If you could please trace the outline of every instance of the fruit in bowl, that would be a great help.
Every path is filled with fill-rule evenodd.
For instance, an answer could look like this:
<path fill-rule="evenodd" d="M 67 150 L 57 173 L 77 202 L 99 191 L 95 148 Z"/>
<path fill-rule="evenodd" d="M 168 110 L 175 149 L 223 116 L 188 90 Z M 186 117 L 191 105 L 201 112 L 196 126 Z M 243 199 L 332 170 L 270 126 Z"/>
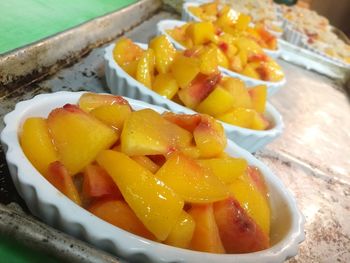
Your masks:
<path fill-rule="evenodd" d="M 259 85 L 248 89 L 242 81 L 236 78 L 222 76 L 218 69 L 219 61 L 225 61 L 225 56 L 218 55 L 221 51 L 215 46 L 197 46 L 184 51 L 176 51 L 166 36 L 162 35 L 156 37 L 150 41 L 149 48 L 145 50 L 127 38 L 120 39 L 115 45 L 113 52 L 113 56 L 116 63 L 133 78 L 155 92 L 181 105 L 185 106 L 198 112 L 210 115 L 226 123 L 249 129 L 258 130 L 266 130 L 271 128 L 272 124 L 265 114 L 267 91 L 266 85 Z M 205 36 L 199 36 L 198 38 L 205 38 Z"/>
<path fill-rule="evenodd" d="M 147 239 L 182 248 L 213 253 L 246 253 L 268 249 L 270 245 L 270 210 L 269 191 L 260 170 L 248 164 L 245 159 L 232 157 L 224 152 L 227 142 L 222 126 L 208 115 L 188 115 L 166 112 L 161 114 L 151 109 L 134 110 L 123 97 L 102 94 L 84 93 L 80 98 L 77 105 L 69 104 L 51 110 L 46 118 L 40 117 L 31 117 L 24 119 L 19 137 L 23 152 L 37 170 L 53 185 L 71 200 L 102 219 L 118 227 Z"/>
<path fill-rule="evenodd" d="M 246 33 L 238 31 L 234 32 L 225 31 L 215 25 L 213 22 L 207 21 L 203 22 L 191 22 L 166 30 L 166 32 L 170 37 L 181 45 L 186 48 L 198 48 L 198 46 L 208 46 L 216 49 L 219 66 L 251 78 L 258 80 L 272 82 L 272 83 L 282 81 L 284 78 L 284 74 L 282 69 L 275 60 L 266 55 L 263 49 L 250 33 Z M 260 32 L 264 32 L 263 28 L 259 26 L 256 30 Z M 258 33 L 254 33 L 256 36 Z"/>
<path fill-rule="evenodd" d="M 263 23 L 252 24 L 250 16 L 245 14 L 234 11 L 229 5 L 223 4 L 219 4 L 216 2 L 212 2 L 210 3 L 205 3 L 201 5 L 196 4 L 194 5 L 188 5 L 184 8 L 187 8 L 187 12 L 189 12 L 196 17 L 199 21 L 208 21 L 212 22 L 215 26 L 216 30 L 228 33 L 234 36 L 241 35 L 245 36 L 253 40 L 261 46 L 262 48 L 270 50 L 277 50 L 278 48 L 277 38 L 266 29 Z"/>

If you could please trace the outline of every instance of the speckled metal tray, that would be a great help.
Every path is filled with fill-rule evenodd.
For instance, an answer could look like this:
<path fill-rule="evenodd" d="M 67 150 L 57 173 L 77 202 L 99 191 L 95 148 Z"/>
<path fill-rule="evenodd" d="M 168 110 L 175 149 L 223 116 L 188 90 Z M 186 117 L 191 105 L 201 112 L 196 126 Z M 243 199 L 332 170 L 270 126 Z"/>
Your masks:
<path fill-rule="evenodd" d="M 284 135 L 255 155 L 279 175 L 282 180 L 295 196 L 299 206 L 306 218 L 306 239 L 302 244 L 297 256 L 287 261 L 291 263 L 300 262 L 350 262 L 350 229 L 348 221 L 350 213 L 350 136 L 349 99 L 343 85 L 326 77 L 283 61 L 279 61 L 284 68 L 287 80 L 286 86 L 269 101 L 281 112 L 285 121 L 285 130 Z M 57 255 L 71 262 L 116 262 L 120 260 L 56 230 L 42 223 L 28 213 L 12 185 L 2 150 L 0 149 L 0 215 L 3 220 L 0 225 L 0 233 L 6 233 L 35 248 L 45 250 L 53 255 Z M 103 46 L 93 49 L 87 56 L 73 56 L 70 60 L 71 66 L 62 69 L 58 59 L 50 71 L 45 73 L 46 78 L 38 81 L 29 71 L 20 82 L 8 82 L 7 87 L 0 85 L 0 118 L 10 111 L 18 101 L 32 98 L 34 95 L 62 90 L 72 91 L 87 90 L 99 92 L 108 92 L 104 77 Z M 146 42 L 156 34 L 156 23 L 162 19 L 179 18 L 174 13 L 159 10 L 161 2 L 152 0 L 139 1 L 136 8 L 129 13 L 118 12 L 114 17 L 128 17 L 128 21 L 136 21 L 133 28 L 124 34 L 137 42 Z M 14 54 L 7 58 L 12 63 L 6 64 L 6 58 L 0 58 L 2 67 L 10 67 L 19 62 Z M 21 205 L 25 212 L 20 212 L 6 205 L 11 202 Z M 127 28 L 120 27 L 120 32 L 104 39 L 113 39 Z M 84 245 L 83 249 L 76 249 L 76 244 Z M 68 253 L 63 255 L 62 248 Z M 4 129 L 1 121 L 0 130 Z"/>

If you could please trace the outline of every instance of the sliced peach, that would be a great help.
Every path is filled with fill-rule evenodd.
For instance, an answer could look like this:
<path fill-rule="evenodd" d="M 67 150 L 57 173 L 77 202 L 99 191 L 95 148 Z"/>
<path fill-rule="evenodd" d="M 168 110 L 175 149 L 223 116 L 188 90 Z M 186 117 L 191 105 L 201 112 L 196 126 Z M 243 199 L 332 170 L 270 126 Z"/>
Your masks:
<path fill-rule="evenodd" d="M 249 89 L 249 94 L 251 98 L 253 109 L 260 113 L 264 113 L 265 112 L 267 93 L 267 87 L 264 85 L 259 85 Z"/>
<path fill-rule="evenodd" d="M 95 198 L 107 196 L 112 196 L 116 198 L 121 199 L 122 197 L 120 192 L 118 188 L 112 179 L 104 169 L 97 165 L 89 164 L 84 171 L 84 175 L 82 191 L 85 198 Z"/>
<path fill-rule="evenodd" d="M 241 127 L 246 128 L 252 128 L 252 125 L 255 117 L 255 113 L 254 110 L 253 110 L 240 107 L 239 108 L 235 108 L 221 115 L 217 116 L 218 119 L 224 122 Z"/>
<path fill-rule="evenodd" d="M 101 200 L 94 203 L 87 209 L 96 216 L 106 221 L 111 224 L 129 232 L 139 236 L 153 240 L 157 239 L 151 234 L 135 214 L 125 201 L 119 200 Z"/>
<path fill-rule="evenodd" d="M 79 205 L 81 205 L 81 200 L 77 189 L 75 185 L 71 176 L 70 176 L 68 171 L 61 162 L 57 161 L 55 161 L 49 165 L 46 178 L 47 178 L 47 180 L 61 192 L 74 202 Z"/>
<path fill-rule="evenodd" d="M 152 89 L 152 84 L 154 77 L 155 57 L 153 49 L 149 49 L 144 52 L 144 53 L 140 58 L 138 64 L 136 72 L 136 79 L 147 87 Z"/>
<path fill-rule="evenodd" d="M 126 105 L 130 107 L 131 110 L 131 107 L 127 100 L 120 96 L 115 95 L 111 95 L 94 93 L 91 93 L 87 92 L 89 93 L 84 93 L 80 98 L 78 104 L 80 109 L 81 109 L 86 112 L 90 112 L 92 110 L 101 106 L 112 105 L 118 104 L 119 105 Z"/>
<path fill-rule="evenodd" d="M 118 186 L 125 200 L 136 215 L 146 227 L 158 240 L 163 241 L 167 238 L 172 229 L 176 224 L 178 218 L 182 211 L 184 204 L 184 200 L 170 188 L 145 168 L 124 154 L 116 151 L 106 150 L 100 153 L 97 158 L 98 164 L 106 170 Z"/>
<path fill-rule="evenodd" d="M 235 28 L 239 30 L 240 31 L 244 31 L 248 28 L 249 24 L 251 21 L 251 17 L 248 15 L 241 13 L 240 13 L 237 20 L 235 24 Z"/>
<path fill-rule="evenodd" d="M 61 108 L 57 108 L 50 113 L 47 120 L 48 126 L 55 146 L 58 152 L 60 160 L 68 170 L 70 175 L 75 175 L 95 159 L 98 153 L 102 150 L 107 149 L 113 145 L 117 140 L 118 136 L 114 130 L 80 109 L 76 106 L 67 104 Z"/>
<path fill-rule="evenodd" d="M 191 114 L 193 115 L 187 114 L 177 114 L 170 112 L 166 112 L 162 114 L 162 117 L 171 122 L 187 130 L 192 133 L 199 123 L 200 123 L 201 119 L 201 115 L 197 114 Z"/>
<path fill-rule="evenodd" d="M 149 48 L 153 49 L 155 54 L 155 66 L 158 72 L 163 74 L 168 72 L 173 61 L 176 55 L 176 50 L 165 35 L 161 35 L 152 39 L 149 44 Z"/>
<path fill-rule="evenodd" d="M 210 75 L 198 74 L 196 78 L 191 82 L 191 84 L 184 88 L 179 91 L 178 94 L 179 97 L 184 104 L 186 106 L 193 109 L 194 108 L 204 99 L 208 96 L 215 87 L 217 83 L 219 83 L 221 78 L 221 74 L 217 73 L 217 74 Z"/>
<path fill-rule="evenodd" d="M 224 113 L 231 109 L 233 106 L 234 99 L 232 95 L 227 91 L 223 88 L 218 85 L 217 85 L 215 89 L 196 107 L 196 111 L 207 114 L 212 116 L 216 116 Z"/>
<path fill-rule="evenodd" d="M 254 112 L 254 117 L 252 123 L 251 128 L 257 130 L 266 130 L 269 126 L 270 124 L 268 120 L 260 113 Z"/>
<path fill-rule="evenodd" d="M 186 31 L 186 35 L 190 38 L 192 39 L 194 45 L 200 45 L 204 44 L 209 43 L 214 36 L 215 34 L 215 30 L 213 25 L 212 22 L 198 22 L 189 25 Z"/>
<path fill-rule="evenodd" d="M 160 74 L 156 76 L 152 86 L 153 90 L 159 94 L 169 99 L 172 99 L 178 91 L 179 87 L 176 81 L 173 76 L 169 73 L 165 73 L 167 74 Z"/>
<path fill-rule="evenodd" d="M 228 59 L 225 54 L 224 51 L 219 48 L 213 44 L 209 45 L 211 47 L 216 51 L 217 61 L 218 61 L 218 65 L 222 67 L 227 68 L 229 67 L 229 63 Z"/>
<path fill-rule="evenodd" d="M 227 190 L 225 185 L 216 177 L 205 169 L 200 166 L 192 159 L 180 153 L 174 152 L 168 159 L 162 167 L 157 171 L 156 176 L 178 194 L 187 202 L 196 203 L 208 203 L 227 198 Z"/>
<path fill-rule="evenodd" d="M 202 158 L 208 158 L 215 157 L 222 153 L 226 146 L 227 141 L 225 133 L 223 128 L 221 124 L 215 121 L 215 119 L 207 115 L 202 115 L 201 121 L 196 128 L 193 133 L 196 144 L 200 151 Z"/>
<path fill-rule="evenodd" d="M 123 130 L 121 136 L 121 147 L 122 151 L 130 156 L 139 155 L 148 155 L 167 154 L 175 149 L 185 147 L 191 145 L 192 139 L 192 134 L 184 129 L 166 120 L 158 113 L 150 109 L 145 109 L 133 112 L 132 112 L 127 120 L 125 121 Z"/>
<path fill-rule="evenodd" d="M 261 194 L 267 198 L 268 196 L 268 191 L 267 186 L 263 177 L 260 171 L 257 167 L 252 166 L 248 166 L 248 170 L 247 171 L 252 183 L 253 183 L 255 187 L 259 190 Z"/>
<path fill-rule="evenodd" d="M 237 107 L 252 108 L 252 103 L 251 98 L 244 84 L 244 82 L 238 79 L 234 78 L 228 78 L 221 82 L 222 87 L 228 91 L 233 97 L 234 101 L 232 105 L 233 107 Z"/>
<path fill-rule="evenodd" d="M 200 71 L 200 61 L 198 58 L 192 57 L 187 57 L 183 55 L 179 55 L 174 61 L 171 66 L 171 71 L 179 86 L 181 87 L 185 87 L 189 85 L 195 78 Z"/>
<path fill-rule="evenodd" d="M 265 249 L 269 247 L 269 236 L 264 233 L 261 229 L 249 216 L 237 201 L 233 198 L 228 198 L 228 199 L 214 203 L 213 207 L 214 211 L 215 221 L 217 225 L 223 245 L 227 253 L 249 253 Z"/>
<path fill-rule="evenodd" d="M 208 47 L 209 48 L 205 48 L 200 54 L 199 57 L 201 60 L 200 68 L 200 72 L 207 75 L 218 73 L 218 62 L 217 53 L 216 49 Z"/>
<path fill-rule="evenodd" d="M 165 241 L 163 242 L 166 244 L 182 248 L 188 248 L 192 239 L 193 234 L 195 227 L 195 223 L 191 216 L 186 212 L 182 211 L 177 221 L 177 222 Z"/>
<path fill-rule="evenodd" d="M 49 133 L 47 122 L 44 118 L 34 117 L 28 119 L 24 122 L 20 136 L 20 140 L 21 146 L 25 155 L 33 165 L 42 175 L 46 176 L 49 165 L 51 163 L 58 160 L 58 155 L 52 142 L 52 139 Z"/>
<path fill-rule="evenodd" d="M 227 184 L 233 183 L 238 177 L 246 171 L 248 166 L 246 160 L 238 158 L 228 157 L 230 158 L 217 158 L 198 160 L 199 165 L 208 169 L 223 182 Z"/>
<path fill-rule="evenodd" d="M 115 47 L 113 51 L 113 56 L 116 62 L 121 66 L 122 66 L 127 63 L 129 63 L 140 58 L 142 55 L 144 51 L 137 45 L 127 38 L 121 38 L 116 42 Z"/>
<path fill-rule="evenodd" d="M 217 253 L 225 253 L 225 250 L 220 238 L 218 227 L 216 224 L 215 219 L 213 212 L 213 208 L 212 204 L 207 204 L 203 205 L 193 205 L 188 212 L 190 216 L 194 219 L 195 223 L 195 228 L 190 246 L 191 249 L 204 252 Z"/>
<path fill-rule="evenodd" d="M 152 173 L 154 174 L 155 173 L 159 170 L 160 166 L 158 165 L 149 158 L 148 157 L 143 155 L 138 155 L 140 156 L 132 156 L 131 159 L 132 159 L 144 167 Z"/>

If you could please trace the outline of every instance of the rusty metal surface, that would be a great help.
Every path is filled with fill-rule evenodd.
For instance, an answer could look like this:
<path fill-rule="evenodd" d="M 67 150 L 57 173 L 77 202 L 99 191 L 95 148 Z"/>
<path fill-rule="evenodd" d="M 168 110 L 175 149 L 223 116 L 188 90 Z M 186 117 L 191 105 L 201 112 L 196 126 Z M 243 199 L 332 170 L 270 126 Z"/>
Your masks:
<path fill-rule="evenodd" d="M 281 91 L 272 98 L 271 102 L 283 115 L 286 127 L 283 135 L 278 139 L 256 155 L 260 159 L 266 163 L 283 181 L 288 188 L 294 193 L 300 207 L 306 218 L 306 239 L 301 245 L 298 256 L 288 260 L 289 263 L 302 262 L 350 262 L 350 191 L 350 109 L 348 97 L 342 86 L 325 77 L 284 62 L 280 61 L 286 72 L 287 78 L 287 84 Z M 49 79 L 28 87 L 22 87 L 1 98 L 0 117 L 11 110 L 16 102 L 30 98 L 37 94 L 62 90 L 68 90 L 72 91 L 85 90 L 101 92 L 107 92 L 106 84 L 104 79 L 103 56 L 103 48 L 96 48 L 90 54 L 74 65 L 59 71 Z M 159 12 L 151 18 L 125 34 L 136 41 L 147 42 L 156 32 L 156 24 L 159 20 L 175 16 L 167 12 Z M 6 166 L 0 167 L 1 172 L 6 174 Z M 54 237 L 60 239 L 62 235 L 58 234 Z M 41 226 L 49 231 L 51 227 Z"/>

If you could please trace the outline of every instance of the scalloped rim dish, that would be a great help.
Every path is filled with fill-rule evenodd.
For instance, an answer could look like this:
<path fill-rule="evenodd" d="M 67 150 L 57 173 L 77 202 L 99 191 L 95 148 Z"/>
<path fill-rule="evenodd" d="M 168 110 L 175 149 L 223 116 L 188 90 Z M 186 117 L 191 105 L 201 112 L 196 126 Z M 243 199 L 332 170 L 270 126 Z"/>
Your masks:
<path fill-rule="evenodd" d="M 4 119 L 6 125 L 1 134 L 1 140 L 6 154 L 6 158 L 12 178 L 19 193 L 23 197 L 32 213 L 51 225 L 64 230 L 64 231 L 120 256 L 129 259 L 141 259 L 153 262 L 216 262 L 220 263 L 233 262 L 247 263 L 252 262 L 268 262 L 273 263 L 282 262 L 286 259 L 297 254 L 298 244 L 304 240 L 304 218 L 298 209 L 294 198 L 289 190 L 285 188 L 281 180 L 270 171 L 268 167 L 247 152 L 228 140 L 226 152 L 233 156 L 245 158 L 250 164 L 258 167 L 264 176 L 270 192 L 270 200 L 272 224 L 271 235 L 272 246 L 268 249 L 258 252 L 243 254 L 215 254 L 199 252 L 177 248 L 154 242 L 134 235 L 107 223 L 93 215 L 70 200 L 50 184 L 46 180 L 31 164 L 22 151 L 18 136 L 23 121 L 30 116 L 46 117 L 51 110 L 67 103 L 76 103 L 84 92 L 59 92 L 39 95 L 30 100 L 19 102 L 16 106 L 15 110 L 6 115 Z M 151 108 L 162 113 L 164 109 L 139 101 L 127 99 L 135 109 Z"/>
<path fill-rule="evenodd" d="M 281 80 L 277 82 L 266 81 L 254 79 L 252 78 L 235 72 L 220 66 L 219 67 L 220 71 L 226 75 L 233 77 L 238 78 L 244 81 L 247 85 L 251 86 L 262 85 L 266 85 L 268 88 L 268 95 L 269 97 L 273 95 L 281 88 L 285 85 L 286 81 L 285 77 Z M 177 49 L 182 50 L 187 49 L 169 35 L 166 31 L 167 29 L 171 29 L 175 27 L 180 26 L 186 23 L 186 22 L 181 21 L 177 20 L 160 20 L 162 21 L 158 22 L 157 27 L 158 34 L 163 34 L 167 36 L 170 41 Z"/>
<path fill-rule="evenodd" d="M 201 22 L 202 20 L 198 17 L 192 14 L 188 9 L 188 7 L 193 6 L 197 6 L 201 5 L 206 2 L 187 2 L 183 4 L 182 11 L 182 20 L 186 21 L 190 21 Z M 263 49 L 266 54 L 273 58 L 277 58 L 280 56 L 281 52 L 281 50 L 279 46 L 277 50 Z M 268 31 L 276 37 L 278 37 L 277 38 L 282 36 L 282 33 L 274 31 L 270 29 Z M 208 2 L 214 2 L 212 1 L 205 1 Z M 235 11 L 232 7 L 230 8 Z"/>
<path fill-rule="evenodd" d="M 166 98 L 151 90 L 126 73 L 114 60 L 113 55 L 113 51 L 115 44 L 112 44 L 105 49 L 105 71 L 107 83 L 111 93 L 125 96 L 161 106 L 166 108 L 174 112 L 193 114 L 197 112 L 178 104 Z M 282 132 L 284 127 L 282 117 L 278 112 L 271 104 L 267 103 L 266 112 L 267 117 L 273 122 L 274 126 L 272 129 L 261 131 L 243 128 L 229 124 L 220 121 L 224 126 L 227 136 L 237 144 L 250 152 L 254 152 L 260 149 L 270 142 L 277 138 Z M 147 49 L 147 45 L 137 43 L 142 49 Z"/>

